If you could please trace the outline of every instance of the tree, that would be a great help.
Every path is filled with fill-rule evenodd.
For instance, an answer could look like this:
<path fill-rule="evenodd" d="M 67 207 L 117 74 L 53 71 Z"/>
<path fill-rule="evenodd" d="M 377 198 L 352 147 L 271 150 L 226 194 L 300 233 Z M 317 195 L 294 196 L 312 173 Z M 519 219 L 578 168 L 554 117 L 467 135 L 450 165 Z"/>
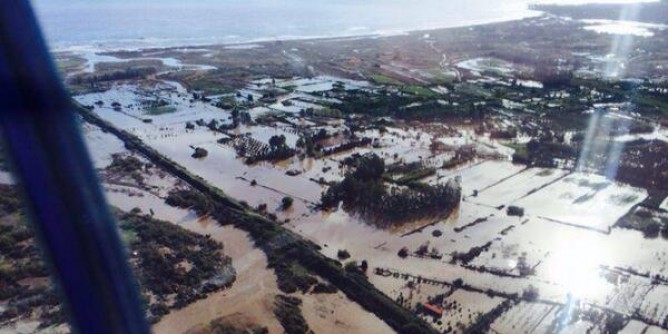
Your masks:
<path fill-rule="evenodd" d="M 283 209 L 289 209 L 293 204 L 293 198 L 288 196 L 284 197 L 283 197 L 282 201 L 282 205 Z"/>
<path fill-rule="evenodd" d="M 275 135 L 271 137 L 269 141 L 269 145 L 273 148 L 278 148 L 282 147 L 286 145 L 286 137 L 283 135 Z"/>
<path fill-rule="evenodd" d="M 208 155 L 208 151 L 205 149 L 200 147 L 196 147 L 198 148 L 195 148 L 195 151 L 192 155 L 193 158 L 198 159 L 206 157 Z"/>
<path fill-rule="evenodd" d="M 217 120 L 213 119 L 207 124 L 207 127 L 211 130 L 215 130 L 217 129 L 219 124 Z"/>
<path fill-rule="evenodd" d="M 402 258 L 406 258 L 408 255 L 408 248 L 406 247 L 404 247 L 400 249 L 398 253 L 398 256 Z"/>
<path fill-rule="evenodd" d="M 524 290 L 523 289 L 522 298 L 528 301 L 534 301 L 538 298 L 539 294 L 539 293 L 538 289 L 532 286 L 529 286 L 529 287 Z"/>
<path fill-rule="evenodd" d="M 345 271 L 351 273 L 357 272 L 359 269 L 356 261 L 351 261 L 347 263 L 346 263 L 344 267 Z"/>
<path fill-rule="evenodd" d="M 341 92 L 345 90 L 345 85 L 344 83 L 340 81 L 336 81 L 332 86 L 333 89 L 332 90 L 336 92 Z"/>
<path fill-rule="evenodd" d="M 640 228 L 646 238 L 656 238 L 659 234 L 661 230 L 661 225 L 655 221 L 652 220 L 640 225 Z"/>
<path fill-rule="evenodd" d="M 337 256 L 340 260 L 344 260 L 350 258 L 350 254 L 347 250 L 343 249 L 344 250 L 340 250 L 337 252 Z"/>
<path fill-rule="evenodd" d="M 376 180 L 382 177 L 384 172 L 385 168 L 384 160 L 374 153 L 370 155 L 365 155 L 360 159 L 358 168 L 355 171 L 354 176 L 358 179 L 365 181 L 372 180 Z"/>

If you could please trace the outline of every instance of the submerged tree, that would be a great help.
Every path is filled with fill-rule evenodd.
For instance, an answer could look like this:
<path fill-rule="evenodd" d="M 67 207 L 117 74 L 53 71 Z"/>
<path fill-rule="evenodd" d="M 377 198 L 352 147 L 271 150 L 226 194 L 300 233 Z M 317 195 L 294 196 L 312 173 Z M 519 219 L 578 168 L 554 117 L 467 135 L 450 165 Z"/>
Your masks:
<path fill-rule="evenodd" d="M 341 182 L 333 184 L 321 197 L 321 205 L 325 208 L 333 208 L 343 201 L 344 208 L 359 214 L 368 221 L 385 226 L 404 222 L 409 220 L 432 216 L 440 216 L 449 214 L 452 209 L 458 205 L 461 197 L 461 188 L 458 182 L 451 180 L 445 184 L 439 185 L 431 185 L 421 184 L 412 188 L 399 188 L 395 187 L 390 190 L 386 187 L 383 178 L 385 167 L 383 159 L 374 154 L 356 157 L 344 163 L 355 167 L 354 172 L 349 172 Z"/>

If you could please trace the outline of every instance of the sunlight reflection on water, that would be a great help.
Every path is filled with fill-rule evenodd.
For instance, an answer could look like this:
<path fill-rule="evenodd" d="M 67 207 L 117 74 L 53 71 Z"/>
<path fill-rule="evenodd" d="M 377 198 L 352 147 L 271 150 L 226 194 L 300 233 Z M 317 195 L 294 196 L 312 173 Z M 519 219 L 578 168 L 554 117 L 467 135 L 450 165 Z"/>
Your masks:
<path fill-rule="evenodd" d="M 550 267 L 548 268 L 549 276 L 553 282 L 562 286 L 574 299 L 594 299 L 599 297 L 606 292 L 607 281 L 601 275 L 600 264 L 604 262 L 606 254 L 602 252 L 600 247 L 590 241 L 583 238 L 579 238 L 575 240 L 563 240 L 560 249 L 551 255 L 552 259 Z"/>

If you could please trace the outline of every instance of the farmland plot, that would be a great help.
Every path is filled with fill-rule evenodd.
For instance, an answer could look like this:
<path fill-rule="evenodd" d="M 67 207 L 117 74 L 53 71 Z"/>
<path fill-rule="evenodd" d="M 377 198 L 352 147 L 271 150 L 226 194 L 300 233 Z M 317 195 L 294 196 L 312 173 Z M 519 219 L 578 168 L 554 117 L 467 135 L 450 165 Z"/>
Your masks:
<path fill-rule="evenodd" d="M 503 299 L 498 297 L 494 298 L 483 294 L 458 289 L 451 295 L 444 300 L 443 304 L 445 311 L 443 318 L 443 324 L 445 329 L 452 327 L 453 331 L 449 333 L 463 333 L 462 328 L 468 328 L 477 320 L 478 316 L 481 316 L 489 312 L 501 303 Z"/>
<path fill-rule="evenodd" d="M 491 325 L 491 329 L 496 332 L 501 334 L 528 333 L 547 333 L 544 331 L 538 329 L 547 329 L 550 325 L 556 319 L 559 306 L 546 304 L 525 302 L 521 302 L 513 307 L 500 317 Z"/>
<path fill-rule="evenodd" d="M 553 220 L 564 223 L 607 232 L 616 221 L 630 210 L 633 206 L 646 198 L 648 193 L 644 190 L 613 182 L 602 176 L 582 173 L 574 173 L 561 180 L 542 189 L 531 195 L 519 200 L 516 204 L 525 208 L 528 214 Z"/>
<path fill-rule="evenodd" d="M 668 320 L 668 306 L 666 306 L 666 300 L 668 300 L 668 286 L 662 285 L 655 285 L 646 296 L 638 310 L 641 316 L 651 319 L 658 323 L 663 323 Z"/>
<path fill-rule="evenodd" d="M 480 192 L 477 197 L 471 197 L 469 200 L 482 204 L 494 207 L 498 207 L 502 205 L 508 205 L 519 199 L 567 174 L 566 171 L 558 169 L 530 168 L 519 173 L 491 187 Z"/>

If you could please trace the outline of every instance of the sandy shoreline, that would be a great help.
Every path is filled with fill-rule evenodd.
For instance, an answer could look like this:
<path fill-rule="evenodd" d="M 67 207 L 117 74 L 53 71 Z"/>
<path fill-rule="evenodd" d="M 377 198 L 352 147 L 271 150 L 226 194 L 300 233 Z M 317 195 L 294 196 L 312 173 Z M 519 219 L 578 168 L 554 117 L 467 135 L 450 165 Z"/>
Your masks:
<path fill-rule="evenodd" d="M 330 42 L 385 38 L 418 34 L 432 33 L 446 30 L 497 24 L 535 18 L 545 14 L 539 11 L 527 10 L 526 15 L 520 15 L 484 20 L 475 20 L 462 24 L 430 26 L 405 29 L 383 30 L 360 34 L 347 34 L 317 35 L 264 37 L 254 38 L 242 41 L 229 42 L 217 41 L 211 41 L 195 43 L 184 40 L 162 45 L 148 45 L 124 47 L 106 47 L 99 43 L 62 46 L 57 46 L 52 49 L 53 54 L 75 54 L 79 55 L 124 52 L 170 51 L 175 50 L 187 51 L 193 49 L 219 48 L 240 49 L 278 42 Z M 144 39 L 136 39 L 140 41 Z"/>

